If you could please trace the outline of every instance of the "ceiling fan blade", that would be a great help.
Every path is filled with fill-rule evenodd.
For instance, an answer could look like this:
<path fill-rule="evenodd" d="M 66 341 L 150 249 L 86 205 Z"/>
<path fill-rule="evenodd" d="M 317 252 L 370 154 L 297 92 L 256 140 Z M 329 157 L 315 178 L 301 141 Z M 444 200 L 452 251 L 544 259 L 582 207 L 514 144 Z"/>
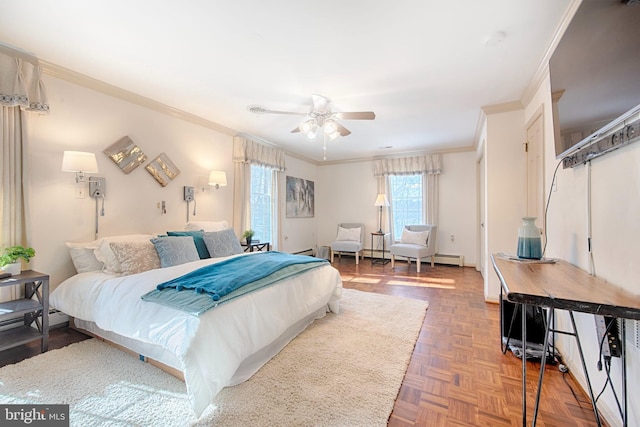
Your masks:
<path fill-rule="evenodd" d="M 375 119 L 375 113 L 370 111 L 368 112 L 346 112 L 334 113 L 338 119 L 351 120 L 371 120 Z"/>
<path fill-rule="evenodd" d="M 300 131 L 299 127 L 294 128 L 291 132 L 292 133 L 300 132 Z"/>
<path fill-rule="evenodd" d="M 344 136 L 348 136 L 352 132 L 340 124 L 338 123 L 336 123 L 338 131 L 339 134 L 344 137 Z"/>

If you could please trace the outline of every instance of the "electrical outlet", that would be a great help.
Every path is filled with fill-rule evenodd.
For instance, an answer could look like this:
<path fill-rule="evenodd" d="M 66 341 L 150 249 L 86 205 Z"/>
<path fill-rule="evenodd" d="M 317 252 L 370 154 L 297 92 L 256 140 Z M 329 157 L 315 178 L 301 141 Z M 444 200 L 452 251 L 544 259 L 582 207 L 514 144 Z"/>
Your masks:
<path fill-rule="evenodd" d="M 77 185 L 75 191 L 75 195 L 76 199 L 84 199 L 85 197 L 85 190 L 84 185 Z"/>

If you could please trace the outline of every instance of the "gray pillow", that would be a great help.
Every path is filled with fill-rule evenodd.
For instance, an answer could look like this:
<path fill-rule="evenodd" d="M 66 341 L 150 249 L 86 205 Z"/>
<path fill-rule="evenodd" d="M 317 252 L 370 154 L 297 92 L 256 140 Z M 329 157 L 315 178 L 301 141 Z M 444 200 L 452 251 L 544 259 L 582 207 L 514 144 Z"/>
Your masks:
<path fill-rule="evenodd" d="M 203 235 L 204 241 L 212 258 L 223 257 L 243 253 L 243 250 L 237 237 L 233 229 L 229 228 L 221 231 L 209 232 L 204 232 Z"/>
<path fill-rule="evenodd" d="M 161 268 L 168 267 L 194 261 L 200 260 L 200 258 L 193 239 L 191 236 L 165 236 L 151 239 L 160 259 Z"/>

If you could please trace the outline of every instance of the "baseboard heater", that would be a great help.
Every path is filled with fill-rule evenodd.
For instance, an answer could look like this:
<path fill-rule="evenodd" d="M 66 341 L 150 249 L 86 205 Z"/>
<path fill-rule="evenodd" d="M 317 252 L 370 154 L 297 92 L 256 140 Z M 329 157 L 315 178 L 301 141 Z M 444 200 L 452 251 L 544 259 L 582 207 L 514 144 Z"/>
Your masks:
<path fill-rule="evenodd" d="M 435 263 L 441 264 L 452 265 L 456 265 L 462 267 L 464 266 L 464 256 L 460 255 L 435 254 Z"/>
<path fill-rule="evenodd" d="M 464 255 L 435 254 L 435 263 L 440 264 L 449 265 L 453 265 L 461 267 L 464 267 Z M 371 251 L 369 248 L 364 250 L 365 257 L 371 257 Z M 380 257 L 382 252 L 378 250 L 374 250 L 374 257 Z M 423 258 L 421 263 L 430 263 L 430 258 Z M 390 255 L 387 249 L 384 257 L 390 260 Z M 403 257 L 397 257 L 397 259 L 406 259 Z"/>

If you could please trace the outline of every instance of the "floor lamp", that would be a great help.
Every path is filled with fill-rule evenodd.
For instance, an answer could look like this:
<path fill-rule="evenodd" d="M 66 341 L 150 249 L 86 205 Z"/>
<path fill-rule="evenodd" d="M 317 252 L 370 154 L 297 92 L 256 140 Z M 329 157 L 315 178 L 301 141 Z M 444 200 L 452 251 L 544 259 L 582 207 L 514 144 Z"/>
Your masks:
<path fill-rule="evenodd" d="M 374 204 L 374 206 L 380 207 L 379 208 L 379 228 L 378 233 L 382 234 L 383 233 L 382 226 L 382 211 L 383 207 L 388 207 L 389 203 L 387 199 L 386 194 L 378 194 L 378 195 Z"/>

